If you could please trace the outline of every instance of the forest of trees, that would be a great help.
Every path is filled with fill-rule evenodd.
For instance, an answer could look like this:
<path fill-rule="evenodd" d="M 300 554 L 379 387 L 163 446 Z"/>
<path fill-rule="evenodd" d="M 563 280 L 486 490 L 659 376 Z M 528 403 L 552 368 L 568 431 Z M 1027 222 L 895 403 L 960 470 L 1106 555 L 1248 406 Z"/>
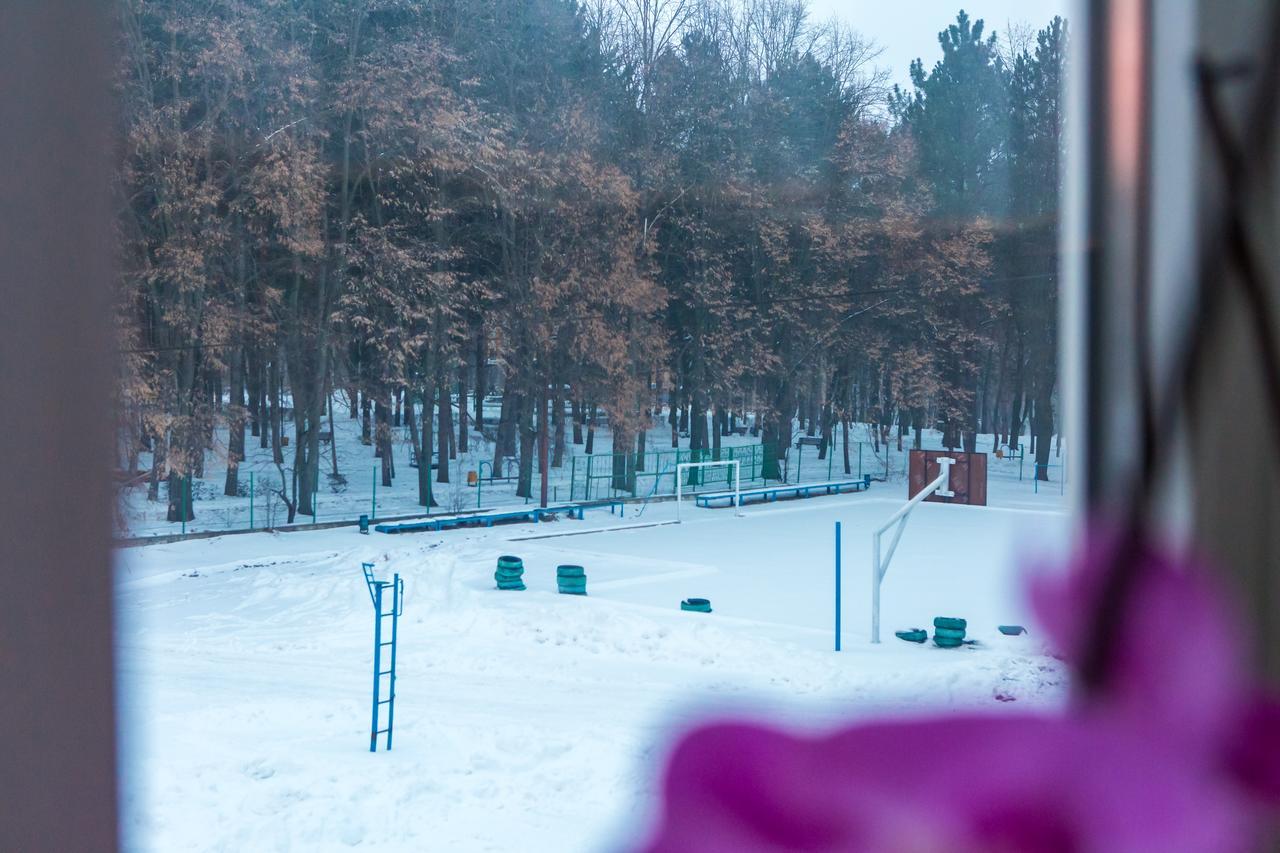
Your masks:
<path fill-rule="evenodd" d="M 431 0 L 119 0 L 118 284 L 120 464 L 132 472 L 141 453 L 151 451 L 150 498 L 170 502 L 170 521 L 190 510 L 171 498 L 213 458 L 225 463 L 226 494 L 234 494 L 247 440 L 273 449 L 290 515 L 309 515 L 335 396 L 349 402 L 390 483 L 391 423 L 407 425 L 419 459 L 452 457 L 478 428 L 494 439 L 495 462 L 518 457 L 519 494 L 532 494 L 533 457 L 541 451 L 557 466 L 568 441 L 587 442 L 595 419 L 608 419 L 615 450 L 644 451 L 687 432 L 690 448 L 718 451 L 721 436 L 746 417 L 775 454 L 792 443 L 796 423 L 834 453 L 850 422 L 876 424 L 877 441 L 919 441 L 920 429 L 941 428 L 948 446 L 976 449 L 979 432 L 1009 443 L 1031 433 L 1039 463 L 1047 463 L 1055 422 L 1058 165 L 1066 24 L 1057 18 L 1038 33 L 993 33 L 961 12 L 940 35 L 941 59 L 912 64 L 910 90 L 889 87 L 871 34 L 813 20 L 801 0 Z M 450 466 L 416 468 L 422 503 Z M 486 424 L 481 402 L 501 387 L 501 418 Z M 230 429 L 222 452 L 210 454 L 216 429 Z"/>

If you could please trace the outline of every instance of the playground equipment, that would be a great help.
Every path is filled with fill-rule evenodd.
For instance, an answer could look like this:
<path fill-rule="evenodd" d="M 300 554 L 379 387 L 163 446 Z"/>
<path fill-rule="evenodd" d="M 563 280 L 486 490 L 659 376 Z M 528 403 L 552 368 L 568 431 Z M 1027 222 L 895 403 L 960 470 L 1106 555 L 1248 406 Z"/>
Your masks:
<path fill-rule="evenodd" d="M 931 450 L 913 450 L 909 452 L 908 497 L 913 496 L 929 482 L 939 471 L 939 459 L 946 456 L 952 460 L 947 489 L 949 494 L 936 494 L 926 499 L 935 502 L 984 506 L 987 502 L 987 470 L 988 454 Z"/>
<path fill-rule="evenodd" d="M 741 479 L 749 482 L 762 482 L 770 451 L 761 445 L 724 446 L 718 452 L 709 448 L 650 451 L 644 454 L 591 454 L 570 457 L 570 500 L 588 500 L 625 495 L 638 496 L 647 492 L 651 494 L 674 494 L 676 489 L 670 479 L 672 470 L 683 463 L 740 461 Z M 647 478 L 654 480 L 651 485 L 642 482 Z M 700 485 L 709 485 L 705 477 Z M 724 471 L 726 484 L 729 471 Z"/>
<path fill-rule="evenodd" d="M 374 663 L 370 752 L 376 752 L 378 734 L 386 734 L 386 750 L 390 751 L 392 747 L 396 677 L 396 661 L 398 630 L 398 620 L 403 611 L 404 584 L 397 572 L 391 581 L 378 580 L 373 573 L 374 563 L 366 562 L 361 564 L 375 613 L 374 640 Z M 384 641 L 383 623 L 390 618 L 390 641 Z M 383 669 L 383 648 L 389 648 L 387 669 Z M 385 705 L 386 728 L 379 728 L 382 715 L 381 708 Z M 384 676 L 389 678 L 386 688 L 386 698 L 382 698 Z M 390 610 L 386 609 L 386 593 L 390 589 Z"/>
<path fill-rule="evenodd" d="M 558 590 L 560 594 L 586 595 L 586 578 L 584 566 L 576 565 L 558 565 L 557 570 L 557 578 Z"/>
<path fill-rule="evenodd" d="M 736 460 L 723 460 L 719 461 L 693 462 L 681 462 L 676 467 L 676 521 L 680 522 L 680 512 L 683 490 L 684 471 L 690 469 L 697 469 L 722 466 L 732 466 L 734 478 L 733 500 L 732 505 L 736 508 L 740 508 L 741 504 L 740 471 L 740 463 Z M 740 511 L 736 514 L 741 515 Z"/>
<path fill-rule="evenodd" d="M 951 497 L 955 493 L 949 488 L 951 467 L 956 461 L 950 457 L 940 456 L 936 458 L 940 472 L 937 477 L 922 488 L 901 508 L 872 534 L 872 573 L 871 643 L 879 643 L 881 585 L 909 517 L 917 505 L 932 495 Z M 896 529 L 887 551 L 882 557 L 882 535 L 895 524 Z M 837 544 L 837 590 L 838 586 L 839 548 Z"/>
<path fill-rule="evenodd" d="M 966 619 L 951 617 L 937 617 L 933 620 L 934 628 L 934 641 L 937 646 L 944 648 L 956 648 L 964 644 L 967 627 Z"/>
<path fill-rule="evenodd" d="M 498 558 L 495 578 L 497 589 L 502 590 L 524 591 L 526 587 L 522 579 L 524 570 L 521 558 L 514 556 L 505 555 Z"/>

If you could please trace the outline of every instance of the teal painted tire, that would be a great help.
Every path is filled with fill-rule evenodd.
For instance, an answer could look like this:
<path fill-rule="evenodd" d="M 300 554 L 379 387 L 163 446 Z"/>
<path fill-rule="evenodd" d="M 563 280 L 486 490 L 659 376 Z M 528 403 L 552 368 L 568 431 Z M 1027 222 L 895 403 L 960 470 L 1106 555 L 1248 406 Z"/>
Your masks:
<path fill-rule="evenodd" d="M 1008 636 L 1016 636 L 1027 633 L 1027 631 L 1025 627 L 1018 625 L 1001 625 L 997 627 L 1001 634 Z"/>
<path fill-rule="evenodd" d="M 523 568 L 522 558 L 508 555 L 499 556 L 497 563 L 499 568 L 506 568 L 519 569 Z"/>
<path fill-rule="evenodd" d="M 523 569 L 517 569 L 513 570 L 509 569 L 498 569 L 494 574 L 495 578 L 502 578 L 515 580 L 521 578 L 523 575 Z"/>
<path fill-rule="evenodd" d="M 560 593 L 585 593 L 586 589 L 586 584 L 566 584 L 562 583 L 557 586 Z"/>
<path fill-rule="evenodd" d="M 560 594 L 586 596 L 587 594 L 585 588 L 579 589 L 569 589 L 561 588 L 559 591 Z"/>
<path fill-rule="evenodd" d="M 577 565 L 561 565 L 557 567 L 557 578 L 574 578 L 585 577 L 585 570 L 583 566 Z"/>
<path fill-rule="evenodd" d="M 682 611 L 708 613 L 712 613 L 711 603 L 709 599 L 701 598 L 689 598 L 682 601 L 680 605 Z"/>
<path fill-rule="evenodd" d="M 935 635 L 934 642 L 938 647 L 945 648 L 957 648 L 963 645 L 964 641 L 961 639 L 957 639 L 942 637 Z"/>
<path fill-rule="evenodd" d="M 928 637 L 927 632 L 923 629 L 912 629 L 906 630 L 895 631 L 895 636 L 900 639 L 908 642 L 917 643 L 924 643 Z"/>
<path fill-rule="evenodd" d="M 935 628 L 935 637 L 940 637 L 945 639 L 960 640 L 965 639 L 966 631 L 946 628 Z"/>
<path fill-rule="evenodd" d="M 933 624 L 936 629 L 946 629 L 963 631 L 967 629 L 967 622 L 964 618 L 950 617 L 937 617 L 933 620 Z"/>
<path fill-rule="evenodd" d="M 518 591 L 522 591 L 526 590 L 526 585 L 521 582 L 515 583 L 501 583 L 497 584 L 497 589 L 501 590 Z"/>

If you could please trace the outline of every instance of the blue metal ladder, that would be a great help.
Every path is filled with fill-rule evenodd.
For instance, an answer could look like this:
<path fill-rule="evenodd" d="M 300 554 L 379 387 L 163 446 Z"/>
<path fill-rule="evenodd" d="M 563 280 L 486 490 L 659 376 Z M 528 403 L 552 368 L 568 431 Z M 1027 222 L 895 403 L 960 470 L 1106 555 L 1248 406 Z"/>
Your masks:
<path fill-rule="evenodd" d="M 386 750 L 392 749 L 396 677 L 396 659 L 398 632 L 398 620 L 403 611 L 404 583 L 398 574 L 394 574 L 392 582 L 379 580 L 373 574 L 374 563 L 365 562 L 362 567 L 375 612 L 373 668 L 372 718 L 370 740 L 370 752 L 377 752 L 378 735 L 386 734 Z M 384 622 L 390 618 L 390 641 L 384 640 Z M 386 698 L 382 698 L 384 677 L 389 679 L 386 688 Z M 385 706 L 385 728 L 380 728 L 383 706 Z M 386 594 L 390 589 L 390 609 L 387 609 Z M 385 658 L 383 651 L 386 647 L 390 649 Z"/>

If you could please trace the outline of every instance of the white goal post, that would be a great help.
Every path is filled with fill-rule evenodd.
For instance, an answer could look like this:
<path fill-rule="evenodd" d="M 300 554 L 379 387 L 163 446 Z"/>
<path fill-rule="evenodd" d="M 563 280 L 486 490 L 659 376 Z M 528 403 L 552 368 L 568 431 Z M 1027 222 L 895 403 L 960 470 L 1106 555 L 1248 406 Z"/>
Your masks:
<path fill-rule="evenodd" d="M 734 490 L 733 505 L 736 509 L 740 509 L 741 503 L 740 476 L 740 462 L 735 460 L 678 463 L 676 470 L 676 521 L 680 522 L 680 509 L 682 498 L 683 472 L 688 469 L 721 466 L 732 466 L 734 477 Z"/>
<path fill-rule="evenodd" d="M 871 643 L 880 643 L 880 595 L 881 585 L 910 514 L 914 508 L 933 493 L 947 498 L 955 495 L 949 488 L 949 468 L 957 460 L 949 457 L 936 457 L 940 467 L 939 476 L 928 484 L 873 533 L 872 538 L 872 574 Z M 881 537 L 895 523 L 897 527 L 887 550 L 882 560 Z"/>

